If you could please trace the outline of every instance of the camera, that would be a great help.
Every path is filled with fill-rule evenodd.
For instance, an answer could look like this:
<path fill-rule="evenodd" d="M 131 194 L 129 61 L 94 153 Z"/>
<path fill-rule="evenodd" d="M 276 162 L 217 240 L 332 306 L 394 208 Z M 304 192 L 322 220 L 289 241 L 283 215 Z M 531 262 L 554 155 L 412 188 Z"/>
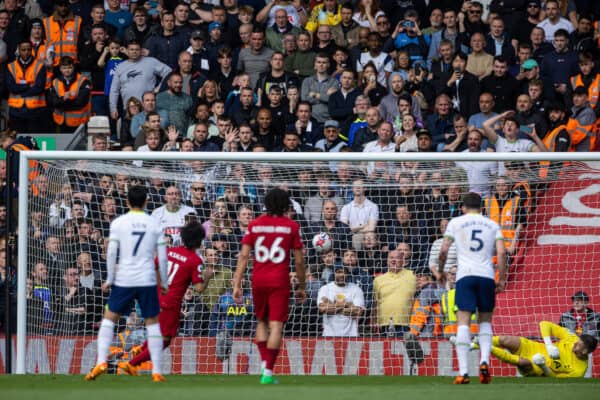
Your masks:
<path fill-rule="evenodd" d="M 402 26 L 405 28 L 414 28 L 415 26 L 415 22 L 411 20 L 407 20 L 402 22 Z"/>

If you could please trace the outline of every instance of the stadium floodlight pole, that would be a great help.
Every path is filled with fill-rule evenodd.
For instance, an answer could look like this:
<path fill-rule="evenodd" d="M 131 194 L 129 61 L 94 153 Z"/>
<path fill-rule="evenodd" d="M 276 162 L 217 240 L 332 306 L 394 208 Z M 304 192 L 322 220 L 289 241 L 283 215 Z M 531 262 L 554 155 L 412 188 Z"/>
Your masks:
<path fill-rule="evenodd" d="M 135 160 L 148 161 L 193 161 L 197 160 L 215 162 L 280 162 L 284 163 L 353 161 L 358 162 L 399 162 L 406 161 L 429 162 L 456 161 L 511 161 L 534 162 L 544 161 L 555 162 L 565 161 L 600 162 L 600 153 L 595 152 L 535 153 L 473 153 L 469 152 L 453 153 L 319 153 L 284 153 L 204 152 L 185 152 L 181 153 L 167 152 L 110 152 L 66 151 L 20 151 L 19 178 L 18 220 L 18 256 L 17 281 L 18 285 L 17 302 L 17 335 L 16 374 L 26 374 L 26 343 L 27 339 L 26 324 L 27 313 L 26 289 L 28 253 L 27 248 L 28 220 L 29 160 L 63 160 L 131 161 Z"/>

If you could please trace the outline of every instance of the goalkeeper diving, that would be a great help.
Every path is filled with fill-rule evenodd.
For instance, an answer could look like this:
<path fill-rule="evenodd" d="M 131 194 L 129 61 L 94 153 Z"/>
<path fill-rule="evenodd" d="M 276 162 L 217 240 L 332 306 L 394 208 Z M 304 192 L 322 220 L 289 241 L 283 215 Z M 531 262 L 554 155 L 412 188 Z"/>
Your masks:
<path fill-rule="evenodd" d="M 579 378 L 584 376 L 588 367 L 588 357 L 596 349 L 598 341 L 594 336 L 583 334 L 579 336 L 560 326 L 547 321 L 541 321 L 539 325 L 544 344 L 523 337 L 515 336 L 494 336 L 492 340 L 492 354 L 501 361 L 516 366 L 521 374 L 528 377 L 539 376 L 562 378 Z M 555 344 L 552 340 L 553 337 L 559 339 Z"/>

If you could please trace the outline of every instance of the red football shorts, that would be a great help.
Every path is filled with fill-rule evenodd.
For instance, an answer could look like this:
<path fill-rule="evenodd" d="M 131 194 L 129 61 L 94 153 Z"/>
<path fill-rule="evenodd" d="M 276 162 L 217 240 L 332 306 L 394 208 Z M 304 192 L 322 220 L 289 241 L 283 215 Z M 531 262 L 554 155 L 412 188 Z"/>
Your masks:
<path fill-rule="evenodd" d="M 288 317 L 288 310 L 290 294 L 290 290 L 288 286 L 280 287 L 261 287 L 253 286 L 252 290 L 254 309 L 255 314 L 258 320 L 262 320 L 286 322 Z"/>
<path fill-rule="evenodd" d="M 162 335 L 165 337 L 173 338 L 177 336 L 179 327 L 180 317 L 180 310 L 170 309 L 161 309 L 159 316 L 159 323 Z"/>

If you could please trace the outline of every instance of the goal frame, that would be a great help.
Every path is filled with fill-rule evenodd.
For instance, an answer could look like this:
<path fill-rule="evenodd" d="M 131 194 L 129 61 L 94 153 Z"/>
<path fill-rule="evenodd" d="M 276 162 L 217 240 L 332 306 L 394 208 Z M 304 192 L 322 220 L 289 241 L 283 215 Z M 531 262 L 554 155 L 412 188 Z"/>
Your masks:
<path fill-rule="evenodd" d="M 192 161 L 196 160 L 209 161 L 242 162 L 329 162 L 333 161 L 368 162 L 398 162 L 407 161 L 430 162 L 455 161 L 511 161 L 534 162 L 544 161 L 557 162 L 565 161 L 600 162 L 600 152 L 534 153 L 473 153 L 469 152 L 451 153 L 330 153 L 307 152 L 305 153 L 231 152 L 117 152 L 105 151 L 101 152 L 83 151 L 21 151 L 20 155 L 19 170 L 18 207 L 18 239 L 17 246 L 19 254 L 17 268 L 17 323 L 16 346 L 16 374 L 26 374 L 26 341 L 27 336 L 26 321 L 27 238 L 27 224 L 21 221 L 28 221 L 29 161 L 58 160 L 96 160 L 129 161 L 137 160 L 146 161 Z"/>

